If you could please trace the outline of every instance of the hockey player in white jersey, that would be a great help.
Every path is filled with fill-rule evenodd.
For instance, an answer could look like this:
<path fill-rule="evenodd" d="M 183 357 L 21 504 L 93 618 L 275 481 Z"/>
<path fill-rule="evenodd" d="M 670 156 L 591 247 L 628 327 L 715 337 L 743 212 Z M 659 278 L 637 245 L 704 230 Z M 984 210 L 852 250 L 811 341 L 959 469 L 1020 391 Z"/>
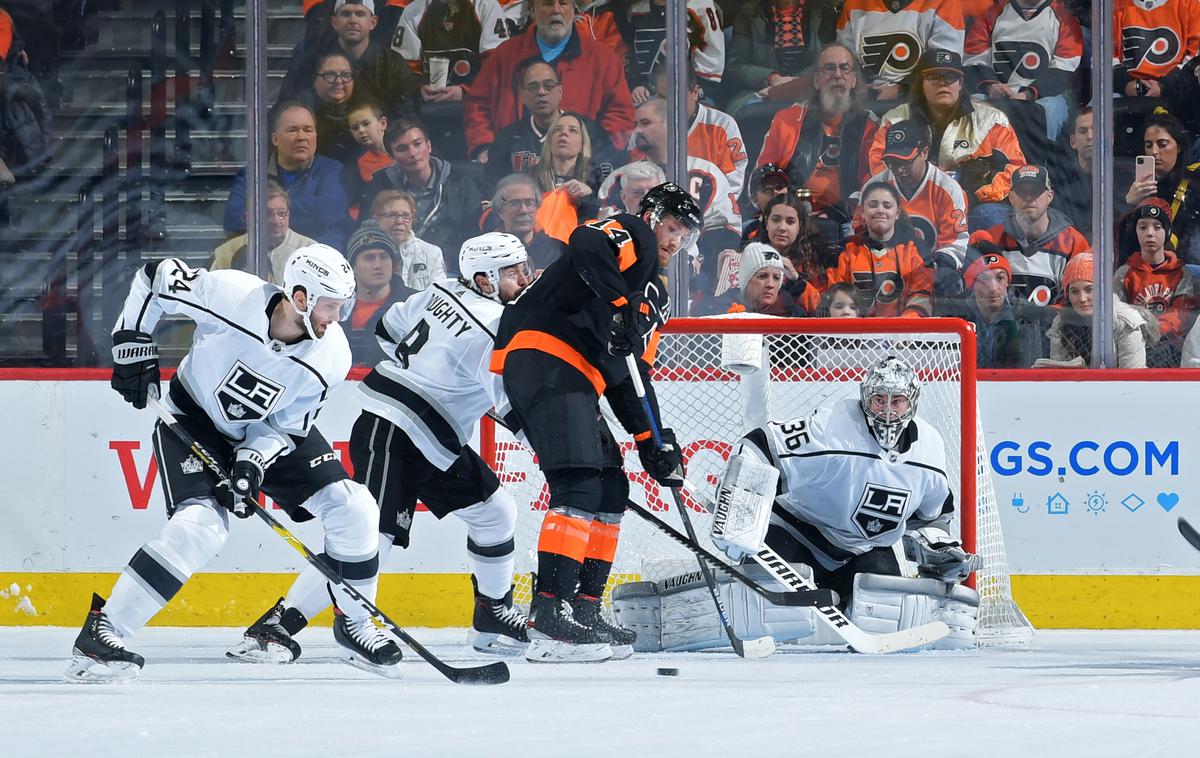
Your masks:
<path fill-rule="evenodd" d="M 771 422 L 748 433 L 735 444 L 717 493 L 758 488 L 760 508 L 770 509 L 769 519 L 756 519 L 766 530 L 762 541 L 790 563 L 802 565 L 820 587 L 836 590 L 849 617 L 861 628 L 876 633 L 892 632 L 943 619 L 952 631 L 937 647 L 972 646 L 978 597 L 971 589 L 955 585 L 974 571 L 977 560 L 946 532 L 955 504 L 946 473 L 945 443 L 937 430 L 916 415 L 920 386 L 913 370 L 902 360 L 891 356 L 870 369 L 860 387 L 860 398 L 840 400 L 805 417 Z M 706 591 L 696 583 L 665 581 L 653 592 L 662 628 L 647 623 L 647 593 L 614 593 L 614 606 L 622 622 L 639 628 L 639 649 L 693 650 L 727 644 Z M 724 584 L 723 589 L 738 636 L 749 637 L 770 634 L 783 642 L 813 636 L 812 609 L 771 605 L 739 584 Z M 894 546 L 902 541 L 909 560 L 918 565 L 920 578 L 904 578 Z M 746 551 L 729 548 L 730 556 L 741 557 Z M 714 543 L 723 546 L 714 529 Z"/>
<path fill-rule="evenodd" d="M 477 651 L 516 655 L 528 644 L 525 616 L 512 605 L 516 504 L 490 468 L 469 445 L 481 417 L 492 407 L 503 415 L 509 411 L 500 376 L 489 372 L 495 329 L 504 307 L 531 282 L 526 249 L 514 235 L 492 232 L 465 241 L 459 254 L 461 281 L 441 281 L 389 309 L 378 326 L 377 337 L 390 359 L 380 362 L 361 383 L 363 411 L 353 428 L 349 446 L 356 480 L 365 484 L 380 503 L 380 561 L 384 563 L 393 543 L 406 548 L 418 498 L 440 519 L 452 513 L 467 524 L 467 551 L 475 597 L 470 642 Z M 293 592 L 280 620 L 289 636 L 295 634 L 330 603 L 321 574 L 309 566 L 296 584 L 311 586 L 310 593 Z M 288 661 L 274 654 L 276 630 L 258 623 L 248 629 L 241 644 L 229 654 L 249 661 Z"/>
<path fill-rule="evenodd" d="M 323 559 L 337 568 L 347 584 L 373 601 L 377 583 L 377 507 L 366 487 L 350 479 L 313 421 L 331 390 L 345 379 L 352 357 L 338 321 L 349 314 L 356 288 L 352 270 L 337 250 L 317 243 L 295 251 L 285 266 L 283 290 L 244 272 L 192 269 L 178 259 L 150 262 L 136 276 L 113 334 L 113 388 L 138 409 L 145 408 L 151 391 L 157 396 L 160 374 L 153 332 L 163 314 L 181 314 L 196 322 L 195 337 L 163 401 L 182 426 L 213 454 L 228 461 L 230 478 L 217 482 L 188 447 L 158 422 L 152 435 L 169 519 L 157 537 L 138 550 L 118 579 L 107 601 L 94 594 L 91 611 L 74 645 L 74 657 L 66 676 L 77 681 L 134 677 L 145 661 L 124 644 L 173 598 L 187 580 L 219 553 L 228 537 L 230 513 L 244 518 L 253 514 L 243 500 L 266 492 L 296 522 L 318 517 L 325 528 Z M 362 665 L 396 668 L 402 653 L 391 636 L 377 629 L 368 613 L 337 585 L 331 588 L 338 601 L 334 639 Z"/>

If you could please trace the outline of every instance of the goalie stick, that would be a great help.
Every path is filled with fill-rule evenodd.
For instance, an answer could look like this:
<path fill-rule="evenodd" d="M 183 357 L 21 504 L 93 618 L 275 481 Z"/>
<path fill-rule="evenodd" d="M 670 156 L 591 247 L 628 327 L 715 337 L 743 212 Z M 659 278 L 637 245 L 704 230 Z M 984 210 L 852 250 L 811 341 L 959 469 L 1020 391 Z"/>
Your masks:
<path fill-rule="evenodd" d="M 631 500 L 626 500 L 627 508 L 632 511 L 692 553 L 708 560 L 713 567 L 743 584 L 775 605 L 796 607 L 829 604 L 836 604 L 838 600 L 837 594 L 831 590 L 822 589 L 798 591 L 778 591 L 767 588 L 740 572 L 734 567 L 693 541 L 645 507 Z M 511 432 L 510 425 L 493 410 L 489 410 L 486 415 L 496 424 Z"/>
<path fill-rule="evenodd" d="M 705 559 L 697 554 L 697 562 L 707 588 L 716 608 L 724 631 L 737 655 L 743 658 L 762 658 L 771 655 L 776 649 L 775 639 L 768 635 L 754 639 L 744 640 L 737 637 L 730 622 L 713 575 Z M 655 445 L 662 451 L 663 443 L 659 428 L 645 391 L 635 357 L 631 354 L 626 356 L 626 362 L 635 391 L 638 397 Z M 688 537 L 693 544 L 697 542 L 695 532 L 678 488 L 669 487 L 672 496 Z"/>
<path fill-rule="evenodd" d="M 489 685 L 506 683 L 510 677 L 509 669 L 503 660 L 477 667 L 456 667 L 442 661 L 401 628 L 373 603 L 351 586 L 343 582 L 339 574 L 311 550 L 294 534 L 259 504 L 256 499 L 245 497 L 244 502 L 276 533 L 300 553 L 307 562 L 314 566 L 328 579 L 338 585 L 376 619 L 381 622 L 421 657 L 447 678 L 456 683 Z M 184 429 L 158 398 L 152 387 L 149 403 L 166 427 L 186 445 L 204 464 L 211 474 L 220 479 L 228 479 L 228 475 L 221 464 Z"/>
<path fill-rule="evenodd" d="M 836 605 L 830 604 L 817 606 L 817 616 L 850 646 L 855 652 L 871 654 L 887 653 L 910 649 L 934 642 L 947 636 L 949 632 L 948 626 L 942 621 L 934 621 L 920 626 L 885 634 L 870 634 L 854 624 Z M 776 580 L 796 591 L 817 590 L 816 584 L 799 573 L 769 546 L 765 546 L 752 558 Z M 711 498 L 685 478 L 684 488 L 695 498 L 703 502 L 707 509 L 713 510 L 715 506 Z"/>

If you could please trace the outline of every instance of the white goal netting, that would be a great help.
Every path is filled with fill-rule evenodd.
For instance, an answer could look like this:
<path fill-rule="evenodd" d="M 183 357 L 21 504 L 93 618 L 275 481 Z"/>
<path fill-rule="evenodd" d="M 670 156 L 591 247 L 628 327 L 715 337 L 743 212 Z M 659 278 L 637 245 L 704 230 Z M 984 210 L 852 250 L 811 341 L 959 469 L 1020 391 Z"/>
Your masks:
<path fill-rule="evenodd" d="M 958 509 L 956 525 L 965 545 L 981 556 L 982 566 L 974 578 L 981 602 L 977 641 L 981 644 L 1021 643 L 1030 640 L 1033 630 L 1013 600 L 1004 543 L 975 405 L 974 334 L 964 322 L 951 319 L 786 319 L 723 317 L 707 319 L 673 319 L 662 333 L 653 378 L 664 426 L 672 428 L 683 448 L 689 479 L 711 495 L 734 440 L 764 422 L 802 416 L 839 399 L 858 396 L 859 384 L 867 368 L 892 354 L 912 364 L 922 383 L 918 414 L 942 433 L 947 445 L 948 473 Z M 536 541 L 549 496 L 532 451 L 498 427 L 491 446 L 485 437 L 484 452 L 518 503 L 516 603 L 528 605 L 530 598 L 529 572 L 536 570 Z M 653 562 L 692 556 L 630 511 L 623 520 L 619 549 L 608 587 L 640 579 Z M 642 470 L 632 439 L 613 421 L 609 423 L 624 451 L 632 498 L 683 531 L 669 492 L 663 492 Z M 706 537 L 711 517 L 700 504 L 683 494 L 698 535 L 706 548 L 713 549 Z"/>

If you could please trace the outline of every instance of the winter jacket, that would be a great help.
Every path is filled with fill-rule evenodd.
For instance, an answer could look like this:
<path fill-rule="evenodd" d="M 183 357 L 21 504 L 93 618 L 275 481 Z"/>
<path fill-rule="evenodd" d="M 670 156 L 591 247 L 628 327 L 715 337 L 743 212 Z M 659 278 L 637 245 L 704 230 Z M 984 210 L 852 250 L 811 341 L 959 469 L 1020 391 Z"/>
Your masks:
<path fill-rule="evenodd" d="M 288 193 L 292 228 L 298 233 L 343 251 L 348 234 L 348 201 L 341 179 L 342 165 L 335 161 L 317 154 L 308 166 L 297 171 L 289 171 L 278 166 L 277 156 L 273 153 L 268 164 L 267 175 L 276 178 Z M 246 232 L 246 171 L 244 167 L 235 175 L 224 213 L 223 225 L 226 232 L 235 234 Z"/>
<path fill-rule="evenodd" d="M 429 187 L 417 187 L 411 184 L 399 166 L 394 165 L 377 172 L 366 188 L 362 206 L 369 209 L 376 195 L 381 191 L 390 189 L 411 192 L 418 201 L 413 230 L 417 237 L 442 249 L 446 270 L 456 272 L 458 253 L 463 241 L 476 234 L 481 208 L 481 195 L 475 182 L 463 172 L 454 169 L 449 162 L 435 156 L 431 160 L 433 175 Z"/>
<path fill-rule="evenodd" d="M 1016 169 L 1027 163 L 1013 127 L 1004 113 L 993 106 L 972 100 L 964 94 L 960 101 L 958 115 L 949 122 L 941 133 L 934 132 L 929 160 L 948 172 L 958 172 L 960 184 L 980 202 L 999 202 L 1006 199 L 1011 189 L 1011 178 Z M 885 169 L 882 159 L 887 129 L 892 124 L 905 119 L 915 118 L 933 124 L 930 114 L 919 97 L 914 103 L 899 106 L 885 113 L 870 150 L 870 161 L 873 171 L 877 173 Z"/>
<path fill-rule="evenodd" d="M 1119 300 L 1116 295 L 1112 295 L 1114 306 L 1114 334 L 1118 368 L 1146 368 L 1147 347 L 1157 342 L 1159 333 L 1157 323 L 1135 307 Z M 1034 367 L 1049 365 L 1085 368 L 1090 365 L 1092 340 L 1092 318 L 1080 316 L 1072 308 L 1063 308 L 1053 321 L 1047 333 L 1050 344 L 1050 362 L 1038 361 Z"/>
<path fill-rule="evenodd" d="M 399 53 L 372 40 L 362 57 L 351 62 L 355 76 L 356 95 L 361 96 L 368 94 L 380 99 L 388 118 L 393 120 L 402 116 L 418 113 L 420 104 L 419 97 L 420 81 L 407 62 Z M 315 45 L 311 53 L 306 47 L 298 52 L 280 87 L 280 100 L 299 97 L 304 90 L 312 86 L 320 56 L 328 52 L 344 52 L 336 35 L 321 45 Z"/>
<path fill-rule="evenodd" d="M 837 265 L 827 271 L 828 284 L 841 283 L 853 284 L 869 308 L 866 315 L 881 317 L 920 317 L 932 315 L 932 299 L 935 271 L 925 263 L 912 234 L 898 230 L 888 242 L 879 242 L 865 235 L 854 235 L 838 258 Z"/>
<path fill-rule="evenodd" d="M 581 36 L 576 27 L 562 54 L 553 62 L 562 82 L 561 108 L 579 113 L 597 121 L 618 148 L 626 144 L 633 129 L 633 106 L 620 59 L 600 43 Z M 493 143 L 498 131 L 522 117 L 521 106 L 514 83 L 515 70 L 523 61 L 542 56 L 536 38 L 536 26 L 503 43 L 488 56 L 463 104 L 464 116 L 463 122 L 469 154 L 473 156 Z"/>
<path fill-rule="evenodd" d="M 278 245 L 270 249 L 270 275 L 274 283 L 282 283 L 284 266 L 291 254 L 300 248 L 314 243 L 317 241 L 289 229 L 282 242 Z M 248 235 L 242 234 L 227 241 L 215 249 L 213 259 L 209 269 L 213 270 L 233 268 L 235 260 L 239 254 L 243 254 L 247 247 Z"/>
<path fill-rule="evenodd" d="M 739 90 L 759 91 L 767 85 L 767 77 L 774 72 L 788 77 L 804 74 L 827 42 L 831 42 L 836 36 L 837 11 L 834 4 L 825 0 L 809 0 L 798 5 L 802 18 L 803 46 L 780 48 L 776 46 L 773 0 L 753 0 L 742 4 L 734 19 L 727 58 L 724 81 Z"/>
<path fill-rule="evenodd" d="M 1114 277 L 1114 286 L 1116 293 L 1123 301 L 1145 309 L 1157 317 L 1162 336 L 1181 342 L 1195 317 L 1195 310 L 1198 304 L 1194 279 L 1174 252 L 1167 250 L 1163 262 L 1155 266 L 1148 264 L 1139 253 L 1134 255 L 1118 269 Z"/>
<path fill-rule="evenodd" d="M 1077 253 L 1091 251 L 1093 247 L 1082 234 L 1072 226 L 1064 214 L 1051 208 L 1048 212 L 1049 223 L 1046 232 L 1037 239 L 1028 240 L 1011 215 L 1003 224 L 976 231 L 970 238 L 967 264 L 973 261 L 977 254 L 992 252 L 1003 254 L 1008 260 L 1011 267 L 1011 291 L 1015 296 L 1043 306 L 1058 302 L 1062 298 L 1061 282 L 1063 271 L 1069 259 Z"/>
<path fill-rule="evenodd" d="M 414 236 L 399 245 L 400 260 L 397 266 L 397 274 L 406 286 L 416 291 L 424 290 L 434 281 L 446 278 L 443 252 L 440 248 Z"/>
<path fill-rule="evenodd" d="M 973 324 L 977 336 L 977 367 L 995 369 L 1028 368 L 1039 358 L 1045 355 L 1046 330 L 1058 312 L 1055 308 L 1037 306 L 1020 299 L 1007 298 L 1003 309 L 997 318 L 990 322 L 984 318 L 972 294 L 968 292 L 965 297 L 939 300 L 936 315 L 960 318 Z"/>

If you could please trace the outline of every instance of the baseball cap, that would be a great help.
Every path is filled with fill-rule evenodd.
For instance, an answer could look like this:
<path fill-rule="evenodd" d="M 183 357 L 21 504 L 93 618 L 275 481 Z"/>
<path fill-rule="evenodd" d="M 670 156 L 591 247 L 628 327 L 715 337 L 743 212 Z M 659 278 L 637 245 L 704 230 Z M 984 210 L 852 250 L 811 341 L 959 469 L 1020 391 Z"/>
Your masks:
<path fill-rule="evenodd" d="M 334 7 L 334 13 L 343 6 L 349 4 L 354 4 L 361 5 L 368 9 L 373 14 L 376 12 L 373 0 L 336 0 Z"/>
<path fill-rule="evenodd" d="M 1042 167 L 1030 164 L 1021 167 L 1012 174 L 1012 190 L 1023 195 L 1028 194 L 1032 195 L 1035 191 L 1038 196 L 1051 188 L 1050 180 L 1047 170 Z"/>
<path fill-rule="evenodd" d="M 961 55 L 956 51 L 941 49 L 929 49 L 922 54 L 918 67 L 918 71 L 923 74 L 930 71 L 950 71 L 962 75 L 964 71 Z"/>
<path fill-rule="evenodd" d="M 889 126 L 886 133 L 885 146 L 881 158 L 895 158 L 906 161 L 914 159 L 921 150 L 929 145 L 928 129 L 924 124 L 912 119 L 906 119 L 894 123 Z"/>
<path fill-rule="evenodd" d="M 1011 266 L 1007 258 L 1002 254 L 995 252 L 985 252 L 968 265 L 963 275 L 964 285 L 968 290 L 973 288 L 978 277 L 987 270 L 1002 270 L 1008 273 L 1010 280 L 1012 275 Z"/>
<path fill-rule="evenodd" d="M 751 176 L 751 184 L 752 190 L 758 190 L 764 183 L 771 182 L 777 184 L 782 184 L 786 189 L 790 184 L 787 174 L 784 170 L 777 165 L 772 163 L 767 163 L 755 168 Z"/>

